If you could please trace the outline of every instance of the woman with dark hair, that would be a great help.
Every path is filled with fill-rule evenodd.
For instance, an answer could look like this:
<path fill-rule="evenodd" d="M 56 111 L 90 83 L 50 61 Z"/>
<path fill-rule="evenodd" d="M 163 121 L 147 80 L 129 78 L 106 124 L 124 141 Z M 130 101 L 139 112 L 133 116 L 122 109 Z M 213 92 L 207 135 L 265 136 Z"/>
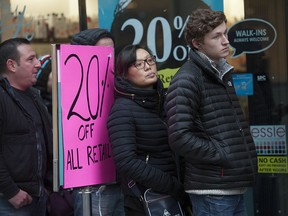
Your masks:
<path fill-rule="evenodd" d="M 125 212 L 126 216 L 132 216 L 145 215 L 143 206 L 139 199 L 127 185 L 131 181 L 135 182 L 142 193 L 148 188 L 152 188 L 152 190 L 172 195 L 180 201 L 185 195 L 182 184 L 178 181 L 176 171 L 176 165 L 172 153 L 168 144 L 167 129 L 164 119 L 163 104 L 165 92 L 161 81 L 157 76 L 156 59 L 148 49 L 137 45 L 128 45 L 119 52 L 116 62 L 115 95 L 115 101 L 111 110 L 107 124 L 112 147 L 112 151 L 118 173 L 121 177 L 125 200 Z"/>

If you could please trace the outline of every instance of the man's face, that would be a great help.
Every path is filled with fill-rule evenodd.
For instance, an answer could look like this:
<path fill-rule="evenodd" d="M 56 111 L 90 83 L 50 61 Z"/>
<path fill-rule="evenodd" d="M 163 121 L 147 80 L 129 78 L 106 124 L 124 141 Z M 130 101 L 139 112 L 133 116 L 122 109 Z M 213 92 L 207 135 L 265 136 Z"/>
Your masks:
<path fill-rule="evenodd" d="M 15 74 L 14 74 L 12 83 L 14 87 L 21 90 L 25 90 L 35 84 L 37 80 L 36 77 L 38 71 L 41 66 L 40 63 L 37 58 L 35 52 L 30 45 L 25 44 L 21 44 L 23 45 L 18 46 L 18 50 L 20 58 L 19 60 L 19 64 L 18 65 L 15 61 Z"/>
<path fill-rule="evenodd" d="M 210 59 L 218 63 L 219 59 L 227 57 L 229 53 L 229 43 L 227 33 L 227 28 L 225 22 L 224 22 L 218 26 L 210 32 L 204 36 L 203 44 L 202 42 L 197 49 L 207 55 Z"/>

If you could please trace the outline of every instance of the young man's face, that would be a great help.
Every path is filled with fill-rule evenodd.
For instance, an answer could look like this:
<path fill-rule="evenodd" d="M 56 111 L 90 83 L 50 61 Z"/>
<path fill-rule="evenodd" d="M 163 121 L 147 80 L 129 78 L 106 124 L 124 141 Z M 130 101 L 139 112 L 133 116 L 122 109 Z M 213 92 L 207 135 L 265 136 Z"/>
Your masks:
<path fill-rule="evenodd" d="M 228 40 L 226 23 L 224 22 L 218 26 L 213 30 L 204 36 L 204 39 L 202 44 L 201 42 L 197 49 L 207 55 L 210 59 L 218 63 L 219 59 L 227 57 L 229 53 L 229 42 Z"/>

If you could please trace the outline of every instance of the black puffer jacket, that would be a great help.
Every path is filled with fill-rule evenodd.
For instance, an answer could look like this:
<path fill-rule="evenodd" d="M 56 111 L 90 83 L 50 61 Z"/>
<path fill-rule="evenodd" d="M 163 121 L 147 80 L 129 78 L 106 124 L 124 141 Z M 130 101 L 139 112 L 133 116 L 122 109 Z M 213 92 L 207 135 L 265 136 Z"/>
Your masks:
<path fill-rule="evenodd" d="M 172 149 L 180 155 L 184 157 L 186 161 L 185 178 L 185 190 L 202 189 L 229 189 L 250 186 L 254 183 L 257 170 L 257 160 L 255 148 L 248 126 L 245 120 L 233 86 L 233 82 L 228 70 L 223 75 L 222 81 L 219 77 L 218 71 L 212 67 L 208 60 L 201 58 L 195 51 L 191 50 L 190 54 L 190 58 L 180 69 L 175 75 L 168 89 L 167 98 L 167 111 L 169 142 Z"/>
<path fill-rule="evenodd" d="M 1 77 L 0 82 L 0 157 L 0 193 L 9 199 L 16 195 L 19 191 L 20 188 L 33 196 L 39 196 L 42 190 L 43 192 L 43 183 L 46 183 L 46 187 L 52 190 L 52 138 L 52 129 L 50 116 L 40 97 L 40 94 L 38 90 L 31 88 L 29 90 L 33 98 L 36 107 L 40 114 L 43 125 L 43 130 L 46 146 L 46 150 L 41 152 L 39 150 L 39 144 L 37 141 L 36 127 L 31 116 L 23 106 L 15 95 L 14 90 L 10 85 L 7 80 Z M 43 152 L 47 152 L 44 156 Z"/>
<path fill-rule="evenodd" d="M 151 188 L 157 191 L 171 194 L 177 196 L 181 196 L 181 190 L 184 191 L 182 186 L 177 180 L 175 163 L 172 156 L 172 152 L 168 144 L 167 127 L 162 117 L 162 112 L 164 93 L 162 83 L 158 80 L 156 89 L 150 90 L 133 87 L 129 82 L 118 76 L 115 80 L 115 101 L 113 106 L 107 123 L 112 149 L 114 159 L 116 164 L 117 170 L 121 176 L 124 189 L 124 193 L 132 195 L 131 190 L 128 189 L 126 183 L 130 180 L 135 180 L 141 189 Z"/>

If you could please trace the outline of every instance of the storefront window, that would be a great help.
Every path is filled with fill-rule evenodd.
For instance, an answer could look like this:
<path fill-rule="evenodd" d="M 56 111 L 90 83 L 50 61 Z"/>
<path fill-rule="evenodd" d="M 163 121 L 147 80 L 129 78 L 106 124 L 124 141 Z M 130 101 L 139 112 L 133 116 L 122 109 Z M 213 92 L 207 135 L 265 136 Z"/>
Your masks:
<path fill-rule="evenodd" d="M 79 20 L 79 15 L 78 0 L 65 0 L 61 1 L 53 0 L 48 1 L 30 0 L 25 1 L 21 0 L 0 0 L 0 15 L 1 19 L 0 26 L 0 41 L 13 37 L 25 37 L 31 40 L 33 46 L 39 55 L 44 55 L 50 52 L 50 43 L 68 43 L 70 36 L 80 31 Z M 89 28 L 94 28 L 98 26 L 98 0 L 86 0 L 87 26 Z"/>

